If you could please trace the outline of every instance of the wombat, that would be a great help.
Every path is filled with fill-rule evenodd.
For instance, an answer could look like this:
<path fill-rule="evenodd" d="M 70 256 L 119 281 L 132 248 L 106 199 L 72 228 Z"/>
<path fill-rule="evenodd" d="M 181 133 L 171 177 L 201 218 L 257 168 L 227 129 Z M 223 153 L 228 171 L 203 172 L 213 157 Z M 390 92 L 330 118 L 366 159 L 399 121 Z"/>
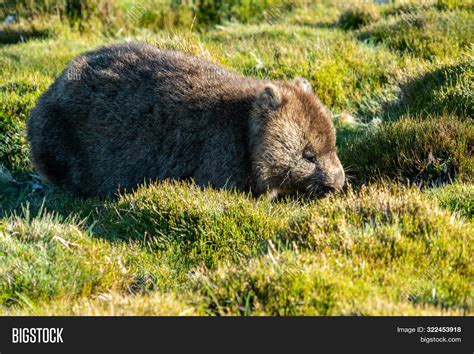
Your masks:
<path fill-rule="evenodd" d="M 335 132 L 330 114 L 315 94 L 306 80 L 299 78 L 292 81 L 268 81 L 239 76 L 205 60 L 179 52 L 162 50 L 142 43 L 128 43 L 105 47 L 84 54 L 72 61 L 60 76 L 39 99 L 29 118 L 28 129 L 33 166 L 45 180 L 79 196 L 108 196 L 120 191 L 130 191 L 144 182 L 167 179 L 193 180 L 197 185 L 237 189 L 257 196 L 267 191 L 278 193 L 302 193 L 306 195 L 320 195 L 341 189 L 345 180 L 344 171 L 336 153 Z"/>

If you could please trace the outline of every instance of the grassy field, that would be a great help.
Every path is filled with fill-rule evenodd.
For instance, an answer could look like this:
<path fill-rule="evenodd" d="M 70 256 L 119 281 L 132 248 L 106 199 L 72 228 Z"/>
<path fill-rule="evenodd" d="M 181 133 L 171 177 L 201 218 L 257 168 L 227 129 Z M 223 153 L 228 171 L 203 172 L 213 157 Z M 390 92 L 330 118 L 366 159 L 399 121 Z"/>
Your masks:
<path fill-rule="evenodd" d="M 84 1 L 89 5 L 76 12 L 60 0 L 47 2 L 7 1 L 0 18 L 15 14 L 15 22 L 0 25 L 0 314 L 9 315 L 473 315 L 474 178 L 473 70 L 474 12 L 468 1 L 397 2 L 381 5 L 355 1 L 231 1 L 219 7 L 219 1 L 198 1 L 193 5 L 179 5 L 177 1 Z M 147 186 L 113 200 L 77 199 L 40 182 L 30 164 L 25 129 L 26 119 L 36 100 L 76 55 L 104 44 L 138 39 L 163 48 L 176 49 L 202 56 L 244 75 L 274 79 L 306 77 L 333 114 L 337 130 L 339 155 L 350 177 L 344 193 L 313 201 L 256 199 L 236 192 L 207 189 L 170 181 Z"/>

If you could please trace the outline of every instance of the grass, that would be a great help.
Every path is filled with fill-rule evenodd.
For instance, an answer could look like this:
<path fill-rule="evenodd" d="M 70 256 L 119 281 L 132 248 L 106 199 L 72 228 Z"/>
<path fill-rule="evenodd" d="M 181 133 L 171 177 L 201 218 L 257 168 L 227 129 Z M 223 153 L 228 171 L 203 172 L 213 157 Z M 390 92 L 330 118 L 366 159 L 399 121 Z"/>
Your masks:
<path fill-rule="evenodd" d="M 380 11 L 378 5 L 367 3 L 362 6 L 354 6 L 348 9 L 340 16 L 338 24 L 342 29 L 347 30 L 353 30 L 358 29 L 372 23 L 377 22 L 380 18 Z"/>
<path fill-rule="evenodd" d="M 457 56 L 472 44 L 474 36 L 470 23 L 474 20 L 474 15 L 472 10 L 464 9 L 459 9 L 448 11 L 440 11 L 436 9 L 428 9 L 430 10 L 419 11 L 403 12 L 395 16 L 391 16 L 383 21 L 378 22 L 367 28 L 362 29 L 358 37 L 362 40 L 372 41 L 376 43 L 382 43 L 392 49 L 397 51 L 431 60 L 445 56 Z"/>
<path fill-rule="evenodd" d="M 427 195 L 437 199 L 440 205 L 445 208 L 458 213 L 472 220 L 474 216 L 474 186 L 470 184 L 455 183 L 436 188 L 433 188 L 427 191 Z"/>
<path fill-rule="evenodd" d="M 123 292 L 131 297 L 156 296 L 181 296 L 182 308 L 191 308 L 202 314 L 261 314 L 276 315 L 393 314 L 398 303 L 404 314 L 414 314 L 419 307 L 425 313 L 465 313 L 469 311 L 470 287 L 463 279 L 470 275 L 472 223 L 451 214 L 413 188 L 389 186 L 374 186 L 317 201 L 312 204 L 295 205 L 293 200 L 276 204 L 268 200 L 255 200 L 237 193 L 204 190 L 183 184 L 164 183 L 142 189 L 112 202 L 89 201 L 81 209 L 89 209 L 88 218 L 82 221 L 62 217 L 56 212 L 45 212 L 43 204 L 35 214 L 28 208 L 5 218 L 1 225 L 2 249 L 5 259 L 1 268 L 7 279 L 2 284 L 3 302 L 7 311 L 24 311 L 25 307 L 42 312 L 38 304 L 44 301 L 55 308 L 66 299 L 73 304 L 92 301 L 97 307 L 96 297 L 102 295 L 123 303 Z M 393 308 L 367 307 L 367 301 L 390 303 Z M 102 310 L 107 313 L 107 302 Z"/>
<path fill-rule="evenodd" d="M 366 301 L 396 304 L 409 313 L 414 307 L 455 308 L 460 312 L 467 304 L 469 286 L 455 295 L 454 287 L 446 293 L 452 273 L 433 268 L 433 262 L 441 262 L 446 268 L 455 267 L 462 273 L 469 272 L 469 252 L 464 246 L 462 226 L 447 220 L 449 215 L 426 202 L 423 197 L 411 190 L 391 190 L 382 187 L 347 193 L 343 198 L 338 197 L 322 201 L 306 208 L 302 208 L 297 216 L 290 221 L 288 229 L 281 231 L 264 256 L 236 265 L 225 265 L 214 271 L 198 273 L 199 284 L 211 301 L 209 305 L 219 314 L 250 314 L 257 313 L 271 315 L 345 315 L 350 314 L 373 315 L 394 314 L 393 309 L 367 306 Z M 463 250 L 452 258 L 448 255 L 447 244 L 458 251 Z M 461 238 L 455 241 L 448 234 L 448 229 Z M 438 295 L 433 295 L 431 286 L 438 290 Z M 457 304 L 450 303 L 455 297 Z M 365 302 L 356 301 L 363 297 Z M 456 247 L 453 242 L 460 242 Z"/>
<path fill-rule="evenodd" d="M 438 116 L 424 119 L 407 117 L 366 130 L 357 137 L 349 141 L 341 150 L 344 166 L 351 166 L 352 173 L 358 180 L 366 182 L 377 179 L 388 178 L 393 181 L 402 181 L 407 180 L 412 183 L 437 185 L 458 180 L 473 183 L 474 169 L 474 160 L 472 154 L 474 146 L 474 131 L 472 122 L 459 120 L 458 118 L 446 116 Z"/>
<path fill-rule="evenodd" d="M 216 13 L 214 2 L 203 2 L 200 17 L 193 20 L 193 7 L 178 11 L 176 7 L 146 8 L 137 18 L 128 16 L 138 2 L 114 1 L 111 9 L 91 8 L 90 16 L 71 22 L 68 16 L 61 19 L 50 1 L 31 11 L 26 1 L 9 10 L 18 15 L 18 22 L 0 28 L 0 311 L 4 315 L 440 315 L 472 315 L 473 194 L 472 53 L 472 9 L 449 1 L 362 6 L 356 2 L 343 9 L 330 0 L 313 4 L 298 2 L 231 2 L 227 10 Z M 245 75 L 276 79 L 307 78 L 335 116 L 339 154 L 348 171 L 350 184 L 342 194 L 314 201 L 255 199 L 237 192 L 206 189 L 169 181 L 146 186 L 113 200 L 75 199 L 54 187 L 41 184 L 31 167 L 25 133 L 26 118 L 37 100 L 71 59 L 86 50 L 129 39 L 141 40 L 162 48 L 176 49 L 199 55 Z M 113 11 L 114 25 L 96 19 L 105 11 Z"/>

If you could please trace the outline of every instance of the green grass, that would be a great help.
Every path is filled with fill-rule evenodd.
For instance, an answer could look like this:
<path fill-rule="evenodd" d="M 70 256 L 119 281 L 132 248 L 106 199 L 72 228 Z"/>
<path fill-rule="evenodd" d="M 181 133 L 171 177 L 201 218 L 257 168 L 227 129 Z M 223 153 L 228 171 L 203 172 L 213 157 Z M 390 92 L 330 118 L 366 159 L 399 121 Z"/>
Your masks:
<path fill-rule="evenodd" d="M 257 200 L 235 193 L 202 190 L 182 184 L 164 183 L 145 188 L 114 201 L 104 202 L 90 200 L 80 207 L 89 214 L 85 220 L 76 220 L 45 211 L 43 205 L 33 213 L 29 208 L 4 218 L 0 228 L 3 256 L 2 271 L 8 280 L 2 283 L 2 301 L 7 311 L 18 311 L 17 307 L 31 307 L 35 312 L 42 301 L 55 304 L 66 298 L 73 303 L 93 299 L 103 293 L 126 294 L 130 296 L 169 293 L 181 296 L 183 304 L 203 314 L 251 314 L 288 315 L 311 314 L 394 314 L 397 303 L 405 314 L 424 313 L 464 313 L 469 310 L 470 286 L 462 280 L 470 275 L 472 223 L 454 216 L 413 188 L 374 186 L 317 201 L 310 204 L 296 204 L 290 201 L 273 204 L 269 199 Z M 367 307 L 367 301 L 390 303 L 393 308 Z"/>
<path fill-rule="evenodd" d="M 473 73 L 473 63 L 464 59 L 452 64 L 443 64 L 435 68 L 431 68 L 427 71 L 423 71 L 416 75 L 410 75 L 400 84 L 401 90 L 401 94 L 399 100 L 389 105 L 386 109 L 385 116 L 389 119 L 395 119 L 405 114 L 428 116 L 434 113 L 441 115 L 444 113 L 453 114 L 461 118 L 469 117 L 472 118 L 474 114 L 474 108 L 472 103 L 474 98 L 472 89 Z"/>
<path fill-rule="evenodd" d="M 474 183 L 474 160 L 472 153 L 474 146 L 474 127 L 471 121 L 462 121 L 455 117 L 438 116 L 434 118 L 419 119 L 406 117 L 394 122 L 388 122 L 377 127 L 372 127 L 359 134 L 356 138 L 346 141 L 346 145 L 340 149 L 343 164 L 348 167 L 358 181 L 368 182 L 374 180 L 388 178 L 392 181 L 402 182 L 406 180 L 418 184 L 438 185 L 456 180 Z"/>
<path fill-rule="evenodd" d="M 437 199 L 440 205 L 445 208 L 458 213 L 472 220 L 474 217 L 474 184 L 469 184 L 456 183 L 436 188 L 433 188 L 427 191 L 427 195 Z"/>
<path fill-rule="evenodd" d="M 21 21 L 0 29 L 0 314 L 22 315 L 472 315 L 472 293 L 474 137 L 472 114 L 472 8 L 449 1 L 362 6 L 356 2 L 343 9 L 331 0 L 307 5 L 302 2 L 259 2 L 235 0 L 219 12 L 212 1 L 202 2 L 202 10 L 193 21 L 193 7 L 178 11 L 175 6 L 148 8 L 132 21 L 128 15 L 135 3 L 115 0 L 112 8 L 91 7 L 89 15 L 71 22 L 71 17 L 57 18 L 53 2 L 40 2 L 33 12 L 26 2 L 8 2 Z M 335 116 L 339 154 L 351 181 L 342 194 L 314 201 L 255 199 L 241 193 L 206 189 L 171 181 L 145 186 L 114 200 L 76 199 L 53 187 L 41 184 L 30 164 L 25 129 L 26 118 L 38 98 L 73 57 L 91 48 L 128 39 L 142 40 L 161 48 L 176 49 L 199 55 L 247 76 L 277 79 L 307 78 Z M 110 11 L 113 24 L 99 19 L 105 11 Z"/>
<path fill-rule="evenodd" d="M 368 25 L 372 23 L 377 22 L 380 18 L 380 7 L 375 4 L 367 3 L 362 6 L 355 6 L 351 7 L 341 14 L 338 23 L 339 27 L 346 30 L 354 30 Z"/>
<path fill-rule="evenodd" d="M 451 57 L 459 55 L 472 44 L 474 37 L 471 24 L 474 19 L 474 14 L 471 10 L 463 9 L 448 11 L 441 11 L 434 9 L 428 10 L 405 12 L 394 16 L 390 16 L 383 21 L 378 22 L 367 28 L 362 29 L 358 37 L 362 40 L 372 41 L 376 43 L 381 43 L 394 50 L 427 59 L 434 60 L 438 58 L 447 56 Z"/>

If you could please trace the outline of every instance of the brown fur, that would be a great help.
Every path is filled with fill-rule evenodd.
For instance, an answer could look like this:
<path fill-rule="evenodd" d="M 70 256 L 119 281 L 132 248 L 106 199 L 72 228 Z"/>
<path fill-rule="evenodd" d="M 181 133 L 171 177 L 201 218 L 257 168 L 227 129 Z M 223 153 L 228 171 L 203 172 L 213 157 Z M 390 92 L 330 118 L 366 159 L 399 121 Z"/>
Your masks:
<path fill-rule="evenodd" d="M 268 190 L 279 192 L 303 192 L 312 195 L 340 189 L 344 182 L 344 173 L 336 153 L 334 129 L 330 114 L 303 79 L 291 81 L 263 81 L 242 77 L 201 59 L 176 52 L 163 51 L 144 44 L 123 44 L 106 47 L 83 55 L 74 60 L 45 94 L 41 96 L 30 116 L 28 130 L 33 164 L 43 178 L 77 195 L 110 195 L 121 189 L 129 190 L 146 181 L 169 179 L 194 180 L 198 185 L 252 191 L 256 196 Z"/>

